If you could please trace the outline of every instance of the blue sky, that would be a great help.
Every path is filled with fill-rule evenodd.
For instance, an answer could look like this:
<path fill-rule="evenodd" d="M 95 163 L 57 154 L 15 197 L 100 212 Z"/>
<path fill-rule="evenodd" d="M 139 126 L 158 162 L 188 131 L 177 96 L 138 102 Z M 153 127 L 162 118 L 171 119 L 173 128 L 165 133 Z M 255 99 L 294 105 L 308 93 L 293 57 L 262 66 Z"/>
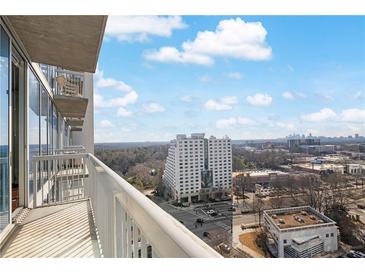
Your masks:
<path fill-rule="evenodd" d="M 142 17 L 121 16 L 109 17 L 94 82 L 95 94 L 95 142 L 153 141 L 171 140 L 178 133 L 202 132 L 219 137 L 226 135 L 234 139 L 254 139 L 283 137 L 292 133 L 334 136 L 345 136 L 357 133 L 365 134 L 365 17 L 305 16 L 182 16 L 160 17 L 156 16 Z"/>

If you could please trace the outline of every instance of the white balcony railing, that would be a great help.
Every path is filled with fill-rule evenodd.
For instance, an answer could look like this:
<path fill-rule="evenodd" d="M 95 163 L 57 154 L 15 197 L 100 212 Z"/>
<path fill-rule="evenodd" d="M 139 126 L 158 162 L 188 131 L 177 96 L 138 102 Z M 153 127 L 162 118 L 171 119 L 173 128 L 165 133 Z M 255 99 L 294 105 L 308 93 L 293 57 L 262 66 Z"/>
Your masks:
<path fill-rule="evenodd" d="M 81 97 L 84 95 L 84 75 L 81 73 L 73 72 L 66 70 L 56 69 L 55 72 L 55 93 L 58 95 L 63 95 Z"/>
<path fill-rule="evenodd" d="M 137 190 L 93 155 L 76 153 L 44 156 L 37 156 L 33 158 L 33 172 L 35 180 L 34 195 L 34 206 L 41 206 L 46 204 L 61 203 L 71 201 L 75 199 L 89 198 L 91 202 L 102 250 L 103 257 L 126 257 L 133 258 L 156 257 L 221 257 L 218 253 L 191 232 L 178 221 Z"/>
<path fill-rule="evenodd" d="M 55 150 L 55 154 L 68 154 L 81 153 L 85 153 L 86 151 L 85 147 L 81 145 L 70 145 L 72 146 L 67 146 L 61 149 L 57 149 Z"/>

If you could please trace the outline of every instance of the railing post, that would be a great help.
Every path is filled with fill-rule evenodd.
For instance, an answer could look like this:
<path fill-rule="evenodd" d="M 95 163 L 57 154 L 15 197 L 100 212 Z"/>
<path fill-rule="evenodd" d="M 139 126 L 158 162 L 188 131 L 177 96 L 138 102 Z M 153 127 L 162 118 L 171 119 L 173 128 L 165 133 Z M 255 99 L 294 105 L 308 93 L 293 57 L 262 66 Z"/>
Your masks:
<path fill-rule="evenodd" d="M 36 205 L 37 201 L 36 197 L 37 195 L 37 171 L 36 173 L 37 169 L 37 161 L 32 160 L 33 162 L 32 161 L 33 172 L 32 177 L 33 175 L 32 181 L 33 179 L 33 208 L 36 208 L 37 204 Z"/>
<path fill-rule="evenodd" d="M 143 258 L 147 258 L 147 246 L 145 237 L 142 234 L 141 237 L 141 257 Z"/>

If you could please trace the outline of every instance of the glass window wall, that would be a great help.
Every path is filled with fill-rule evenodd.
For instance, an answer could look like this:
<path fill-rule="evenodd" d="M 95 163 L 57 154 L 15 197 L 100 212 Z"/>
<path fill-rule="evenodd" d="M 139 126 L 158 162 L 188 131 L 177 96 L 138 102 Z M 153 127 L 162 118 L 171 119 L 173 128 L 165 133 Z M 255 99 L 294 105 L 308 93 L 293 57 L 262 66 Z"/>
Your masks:
<path fill-rule="evenodd" d="M 9 38 L 1 26 L 0 27 L 0 233 L 9 223 L 10 206 L 9 189 L 9 116 L 9 54 Z"/>

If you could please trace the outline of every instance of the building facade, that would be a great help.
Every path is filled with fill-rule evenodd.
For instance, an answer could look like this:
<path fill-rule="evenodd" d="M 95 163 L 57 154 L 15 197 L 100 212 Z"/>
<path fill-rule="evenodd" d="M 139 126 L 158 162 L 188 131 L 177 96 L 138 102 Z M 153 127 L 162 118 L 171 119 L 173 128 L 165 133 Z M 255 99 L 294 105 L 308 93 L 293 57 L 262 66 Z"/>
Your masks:
<path fill-rule="evenodd" d="M 287 257 L 301 258 L 318 256 L 324 252 L 335 252 L 338 248 L 338 228 L 334 221 L 309 206 L 298 207 L 277 209 L 263 211 L 264 225 L 268 240 L 267 244 L 272 254 L 276 257 L 282 258 Z"/>
<path fill-rule="evenodd" d="M 11 222 L 12 213 L 16 208 L 29 207 L 33 196 L 33 156 L 56 154 L 66 147 L 77 145 L 83 145 L 86 152 L 93 153 L 94 148 L 93 119 L 93 73 L 95 69 L 106 20 L 104 16 L 95 17 L 1 16 L 0 23 L 0 234 Z M 77 33 L 81 24 L 94 22 L 94 37 L 85 32 L 85 38 L 90 44 L 91 53 L 85 50 L 84 56 L 77 56 L 85 46 L 82 41 L 84 34 Z M 74 39 L 73 45 L 61 45 L 66 35 L 70 41 Z M 35 50 L 38 46 L 43 50 Z M 70 49 L 62 48 L 66 46 Z"/>
<path fill-rule="evenodd" d="M 320 139 L 314 137 L 310 135 L 306 137 L 307 136 L 292 135 L 294 136 L 289 136 L 287 139 L 287 143 L 289 151 L 292 152 L 298 152 L 302 150 L 302 146 L 304 146 L 304 148 L 307 146 L 315 146 L 320 145 Z"/>
<path fill-rule="evenodd" d="M 189 202 L 212 198 L 218 198 L 226 195 L 231 192 L 232 182 L 232 149 L 231 140 L 227 137 L 220 139 L 214 137 L 206 138 L 203 133 L 195 133 L 188 137 L 183 134 L 177 135 L 175 139 L 171 141 L 163 177 L 164 184 L 168 187 L 170 193 L 173 198 L 179 201 Z"/>

